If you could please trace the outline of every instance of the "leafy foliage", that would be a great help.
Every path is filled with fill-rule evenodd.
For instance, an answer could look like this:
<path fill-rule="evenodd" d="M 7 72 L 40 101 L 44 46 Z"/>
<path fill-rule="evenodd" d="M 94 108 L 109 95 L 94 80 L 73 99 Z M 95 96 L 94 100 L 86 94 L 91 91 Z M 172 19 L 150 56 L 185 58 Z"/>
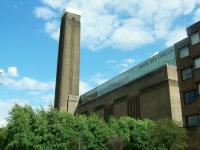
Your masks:
<path fill-rule="evenodd" d="M 155 148 L 153 149 L 158 150 L 184 150 L 186 146 L 186 132 L 183 128 L 179 127 L 177 127 L 177 123 L 168 119 L 162 119 L 164 120 L 159 120 L 156 125 L 153 129 L 151 134 L 152 144 Z"/>
<path fill-rule="evenodd" d="M 0 128 L 0 149 L 5 150 L 74 150 L 78 149 L 78 141 L 80 144 L 82 150 L 105 150 L 109 149 L 142 150 L 182 150 L 185 146 L 185 130 L 172 121 L 168 120 L 163 120 L 156 122 L 148 120 L 138 120 L 128 117 L 122 117 L 118 119 L 112 118 L 106 122 L 92 113 L 90 116 L 80 115 L 75 116 L 69 113 L 57 111 L 53 108 L 49 108 L 47 111 L 42 109 L 34 110 L 29 106 L 25 106 L 23 107 L 16 105 L 10 113 L 10 118 L 8 119 L 8 123 L 6 127 Z"/>

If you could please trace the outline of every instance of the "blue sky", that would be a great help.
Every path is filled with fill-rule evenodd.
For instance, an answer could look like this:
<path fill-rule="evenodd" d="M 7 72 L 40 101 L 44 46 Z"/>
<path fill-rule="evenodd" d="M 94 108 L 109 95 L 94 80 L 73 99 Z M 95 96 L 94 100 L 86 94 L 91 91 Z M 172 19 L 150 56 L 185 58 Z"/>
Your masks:
<path fill-rule="evenodd" d="M 167 2 L 164 0 L 129 0 L 125 1 L 119 0 L 111 1 L 113 0 L 1 0 L 0 5 L 0 16 L 1 20 L 0 27 L 0 72 L 2 72 L 0 89 L 0 125 L 5 124 L 5 118 L 8 117 L 8 112 L 15 102 L 22 105 L 28 104 L 34 107 L 38 107 L 42 106 L 46 108 L 48 105 L 53 103 L 56 72 L 60 18 L 65 8 L 68 7 L 76 9 L 82 12 L 81 23 L 82 23 L 81 38 L 81 57 L 80 92 L 83 93 L 144 60 L 180 40 L 186 36 L 185 28 L 197 21 L 200 21 L 200 3 L 196 0 L 168 0 Z"/>

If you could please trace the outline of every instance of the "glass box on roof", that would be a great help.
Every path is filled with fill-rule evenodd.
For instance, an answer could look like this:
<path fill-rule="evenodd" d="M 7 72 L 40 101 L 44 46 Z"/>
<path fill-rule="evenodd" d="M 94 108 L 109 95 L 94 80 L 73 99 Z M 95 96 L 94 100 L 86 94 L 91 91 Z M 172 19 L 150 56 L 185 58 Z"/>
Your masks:
<path fill-rule="evenodd" d="M 141 63 L 122 73 L 108 81 L 85 93 L 86 94 L 81 95 L 81 103 L 84 103 L 104 94 L 132 81 L 141 77 L 146 74 L 151 72 L 167 64 L 176 66 L 176 62 L 175 51 L 174 47 L 172 46 L 152 57 Z"/>

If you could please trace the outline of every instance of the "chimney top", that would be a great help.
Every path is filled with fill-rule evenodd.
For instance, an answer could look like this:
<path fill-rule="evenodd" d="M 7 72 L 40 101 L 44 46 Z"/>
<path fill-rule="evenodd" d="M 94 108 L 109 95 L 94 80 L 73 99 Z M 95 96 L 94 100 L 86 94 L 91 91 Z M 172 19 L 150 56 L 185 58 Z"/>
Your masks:
<path fill-rule="evenodd" d="M 67 7 L 65 10 L 65 12 L 67 12 L 79 15 L 80 17 L 82 14 L 82 12 L 78 10 L 71 8 Z"/>

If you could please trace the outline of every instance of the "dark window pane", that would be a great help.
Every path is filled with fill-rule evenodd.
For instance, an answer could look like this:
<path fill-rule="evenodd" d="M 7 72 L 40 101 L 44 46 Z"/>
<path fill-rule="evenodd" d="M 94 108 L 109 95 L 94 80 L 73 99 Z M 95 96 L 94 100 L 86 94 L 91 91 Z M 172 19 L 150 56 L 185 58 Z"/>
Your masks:
<path fill-rule="evenodd" d="M 200 125 L 199 124 L 198 117 L 199 119 L 198 115 L 193 115 L 195 116 L 191 116 L 187 117 L 187 122 L 189 127 L 196 126 Z"/>
<path fill-rule="evenodd" d="M 184 69 L 182 72 L 182 79 L 184 80 L 188 79 L 192 77 L 192 69 L 191 68 L 187 68 L 188 69 Z"/>
<path fill-rule="evenodd" d="M 196 99 L 195 95 L 195 91 L 188 91 L 190 92 L 185 92 L 184 95 L 184 99 L 185 103 L 190 103 L 195 101 Z"/>
<path fill-rule="evenodd" d="M 198 95 L 200 95 L 200 82 L 198 85 Z"/>
<path fill-rule="evenodd" d="M 193 45 L 199 42 L 200 42 L 200 39 L 198 31 L 197 33 L 192 34 L 191 37 L 191 44 Z"/>
<path fill-rule="evenodd" d="M 189 55 L 189 51 L 188 47 L 183 47 L 185 48 L 180 49 L 179 53 L 180 51 L 180 58 L 183 58 Z"/>

